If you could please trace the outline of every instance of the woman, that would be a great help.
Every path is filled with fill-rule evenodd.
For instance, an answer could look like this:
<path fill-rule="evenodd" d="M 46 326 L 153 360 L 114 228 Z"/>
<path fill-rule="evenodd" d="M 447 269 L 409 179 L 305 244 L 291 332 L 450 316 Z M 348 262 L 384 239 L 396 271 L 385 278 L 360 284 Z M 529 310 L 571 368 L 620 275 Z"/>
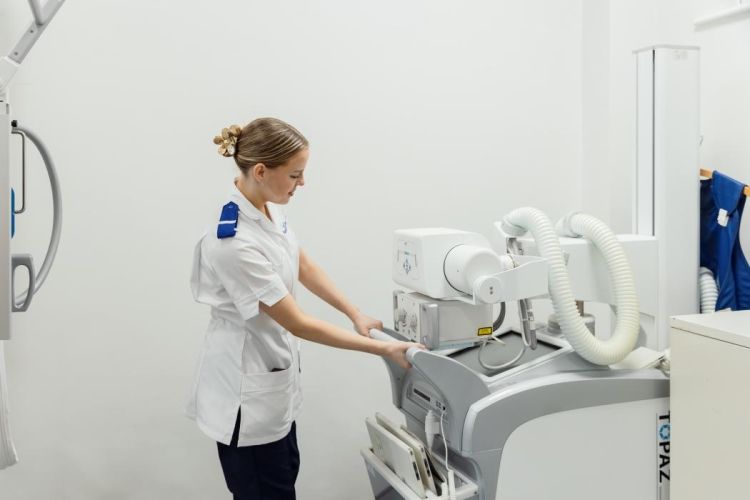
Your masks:
<path fill-rule="evenodd" d="M 406 367 L 405 351 L 417 343 L 384 342 L 369 338 L 370 328 L 382 328 L 382 323 L 362 313 L 344 297 L 322 270 L 299 248 L 295 237 L 278 205 L 287 204 L 297 188 L 304 185 L 304 172 L 309 155 L 308 142 L 295 128 L 278 119 L 260 118 L 241 128 L 235 125 L 225 129 L 214 140 L 223 156 L 233 158 L 240 170 L 216 228 L 203 236 L 196 247 L 191 284 L 196 301 L 211 305 L 211 317 L 199 365 L 193 396 L 188 412 L 206 434 L 218 442 L 219 457 L 227 484 L 235 499 L 295 499 L 294 485 L 299 467 L 295 422 L 301 405 L 299 352 L 297 337 L 335 347 L 378 354 Z M 305 314 L 294 300 L 297 282 L 350 318 L 358 335 Z"/>

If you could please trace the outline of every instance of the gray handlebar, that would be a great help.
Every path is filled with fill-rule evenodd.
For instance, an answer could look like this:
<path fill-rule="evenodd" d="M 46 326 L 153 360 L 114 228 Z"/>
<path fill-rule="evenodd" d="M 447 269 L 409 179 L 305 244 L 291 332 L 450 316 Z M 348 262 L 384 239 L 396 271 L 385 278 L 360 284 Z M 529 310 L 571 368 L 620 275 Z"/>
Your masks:
<path fill-rule="evenodd" d="M 394 341 L 397 339 L 395 339 L 386 333 L 380 330 L 374 328 L 369 330 L 370 337 L 376 340 L 385 341 Z"/>
<path fill-rule="evenodd" d="M 370 337 L 377 340 L 389 342 L 398 340 L 394 338 L 385 332 L 377 329 L 369 329 Z M 410 347 L 406 352 L 406 357 L 409 363 L 413 364 L 413 359 L 416 354 L 423 350 L 416 347 Z"/>

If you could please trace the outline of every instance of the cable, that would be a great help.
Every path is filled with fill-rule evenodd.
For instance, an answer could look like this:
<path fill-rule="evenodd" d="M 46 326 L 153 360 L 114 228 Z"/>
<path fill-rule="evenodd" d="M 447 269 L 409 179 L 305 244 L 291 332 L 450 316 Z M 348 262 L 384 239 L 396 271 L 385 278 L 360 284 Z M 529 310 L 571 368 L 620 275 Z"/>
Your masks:
<path fill-rule="evenodd" d="M 526 342 L 524 339 L 524 344 L 520 352 L 511 360 L 505 363 L 498 365 L 492 365 L 485 362 L 482 358 L 482 351 L 490 341 L 494 341 L 499 343 L 504 344 L 503 342 L 495 337 L 491 337 L 484 340 L 480 346 L 478 353 L 478 359 L 479 363 L 484 369 L 489 370 L 500 370 L 511 366 L 521 359 L 521 357 L 525 354 L 527 346 L 526 347 Z"/>
<path fill-rule="evenodd" d="M 497 370 L 501 370 L 514 364 L 522 358 L 528 346 L 527 339 L 522 335 L 524 346 L 518 355 L 510 361 L 499 365 L 491 365 L 482 360 L 482 352 L 486 346 L 490 341 L 494 341 L 504 345 L 504 342 L 503 342 L 493 335 L 482 341 L 477 354 L 480 366 L 489 371 Z M 500 328 L 505 319 L 506 309 L 505 302 L 501 302 L 501 309 L 493 325 L 493 334 Z"/>
<path fill-rule="evenodd" d="M 501 308 L 497 317 L 493 324 L 493 333 L 497 331 L 502 325 L 504 321 L 506 313 L 506 307 L 505 302 L 501 302 L 500 304 Z"/>
<path fill-rule="evenodd" d="M 445 453 L 445 466 L 447 473 L 447 483 L 449 495 L 450 500 L 456 500 L 455 481 L 454 470 L 449 467 L 448 458 L 448 451 L 447 442 L 443 426 L 443 420 L 446 413 L 446 409 L 443 409 L 441 414 L 440 421 L 440 433 L 443 440 Z"/>

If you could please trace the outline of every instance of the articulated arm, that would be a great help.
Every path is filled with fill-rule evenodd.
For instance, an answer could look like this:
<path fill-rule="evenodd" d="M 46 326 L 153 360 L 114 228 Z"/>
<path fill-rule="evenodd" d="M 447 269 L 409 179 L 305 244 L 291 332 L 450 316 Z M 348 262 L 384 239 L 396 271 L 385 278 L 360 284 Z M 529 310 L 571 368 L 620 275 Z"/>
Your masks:
<path fill-rule="evenodd" d="M 0 60 L 0 96 L 3 96 L 9 84 L 21 63 L 39 38 L 46 27 L 62 5 L 65 0 L 49 0 L 42 6 L 39 0 L 28 0 L 31 8 L 34 19 L 9 54 Z"/>

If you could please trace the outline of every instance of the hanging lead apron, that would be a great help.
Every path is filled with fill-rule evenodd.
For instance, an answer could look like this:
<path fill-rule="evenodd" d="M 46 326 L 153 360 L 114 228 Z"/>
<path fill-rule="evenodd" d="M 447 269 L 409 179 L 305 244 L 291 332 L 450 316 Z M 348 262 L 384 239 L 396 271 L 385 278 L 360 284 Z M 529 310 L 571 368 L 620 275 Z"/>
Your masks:
<path fill-rule="evenodd" d="M 724 309 L 741 310 L 750 309 L 750 268 L 741 248 L 739 236 L 740 223 L 745 202 L 743 191 L 746 186 L 715 170 L 711 179 L 701 181 L 700 265 L 709 268 L 714 274 L 719 292 L 716 307 L 717 311 Z"/>

